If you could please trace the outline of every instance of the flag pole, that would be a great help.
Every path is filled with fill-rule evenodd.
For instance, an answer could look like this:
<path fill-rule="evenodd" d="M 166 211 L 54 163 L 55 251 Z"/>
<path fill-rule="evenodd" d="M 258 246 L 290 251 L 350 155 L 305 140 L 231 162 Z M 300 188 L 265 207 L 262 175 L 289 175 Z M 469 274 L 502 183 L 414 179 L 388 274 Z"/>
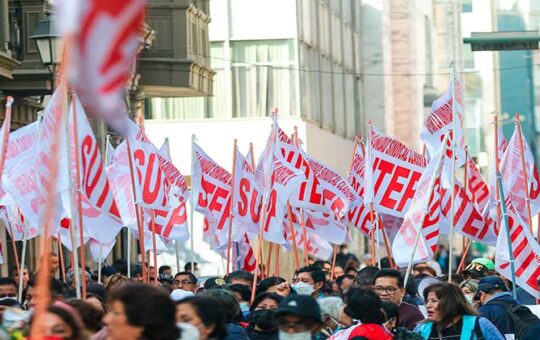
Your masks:
<path fill-rule="evenodd" d="M 196 140 L 195 134 L 192 134 L 191 139 L 192 154 L 191 165 L 191 189 L 190 196 L 191 194 L 190 201 L 190 242 L 191 272 L 194 273 L 194 263 L 195 259 L 194 244 L 194 213 L 195 201 L 194 192 L 193 188 L 194 188 L 193 178 L 195 167 L 195 149 L 194 144 Z"/>
<path fill-rule="evenodd" d="M 265 275 L 268 277 L 269 275 L 270 277 L 270 272 L 271 260 L 273 249 L 274 248 L 272 242 L 269 242 L 268 245 L 268 255 L 266 261 Z"/>
<path fill-rule="evenodd" d="M 468 145 L 466 145 L 465 148 L 465 157 L 464 176 L 464 180 L 463 184 L 465 196 L 469 199 L 468 190 L 468 176 L 469 158 Z M 460 261 L 460 265 L 458 265 L 458 270 L 457 268 L 456 273 L 460 273 L 460 267 L 464 260 L 466 253 L 465 251 L 466 247 L 466 237 L 462 235 L 462 260 Z"/>
<path fill-rule="evenodd" d="M 305 218 L 304 209 L 300 209 L 300 222 L 302 234 L 302 241 L 304 245 L 304 258 L 305 266 L 307 266 L 309 262 L 309 251 L 307 245 L 307 232 Z M 294 142 L 296 147 L 299 148 L 299 145 L 298 130 L 297 126 L 294 126 Z M 276 139 L 280 137 L 276 135 Z"/>
<path fill-rule="evenodd" d="M 275 250 L 275 261 L 274 276 L 279 276 L 280 274 L 280 258 L 279 260 L 280 245 L 277 243 L 274 244 Z"/>
<path fill-rule="evenodd" d="M 75 168 L 76 172 L 76 197 L 78 213 L 80 245 L 80 253 L 82 269 L 81 283 L 82 291 L 82 299 L 86 299 L 86 272 L 85 267 L 86 259 L 85 255 L 84 236 L 83 212 L 82 205 L 81 179 L 78 146 L 78 134 L 77 115 L 76 100 L 73 94 L 71 94 L 71 102 L 73 113 L 73 133 L 75 144 L 74 151 L 74 155 L 76 166 Z M 78 275 L 78 270 L 75 274 Z"/>
<path fill-rule="evenodd" d="M 233 146 L 233 160 L 232 171 L 231 188 L 231 192 L 229 200 L 229 205 L 230 209 L 229 214 L 228 232 L 227 255 L 226 275 L 228 275 L 230 271 L 231 262 L 232 244 L 232 232 L 234 213 L 234 207 L 235 201 L 234 203 L 235 183 L 236 168 L 237 152 L 237 139 L 234 139 Z"/>
<path fill-rule="evenodd" d="M 253 149 L 253 145 L 250 141 L 250 160 L 252 167 L 253 172 L 255 172 L 255 163 Z M 255 257 L 259 256 L 260 258 L 260 263 L 264 264 L 263 249 L 263 244 L 261 244 L 261 246 L 258 251 L 258 253 Z M 276 111 L 276 115 L 277 113 L 277 109 L 275 109 Z M 273 130 L 273 126 L 272 124 L 272 128 Z M 264 276 L 264 273 L 260 273 L 263 274 Z"/>
<path fill-rule="evenodd" d="M 9 216 L 8 218 L 6 213 L 6 222 L 9 230 L 13 253 L 16 265 L 16 269 L 19 276 L 21 275 L 21 271 L 20 264 L 17 251 L 16 242 L 15 244 L 14 236 L 11 223 L 9 220 Z"/>
<path fill-rule="evenodd" d="M 510 269 L 512 276 L 512 281 L 513 289 L 512 291 L 514 299 L 518 300 L 517 299 L 517 287 L 515 274 L 514 257 L 512 246 L 512 243 L 510 235 L 508 214 L 505 201 L 505 197 L 504 190 L 498 164 L 496 164 L 497 178 L 497 182 L 499 190 L 499 203 L 501 207 L 504 223 L 507 240 L 509 255 Z"/>
<path fill-rule="evenodd" d="M 103 247 L 101 243 L 100 244 L 99 258 L 98 265 L 98 283 L 101 284 L 102 278 L 101 272 L 103 259 L 102 256 L 102 251 Z"/>
<path fill-rule="evenodd" d="M 330 276 L 330 281 L 333 281 L 334 277 L 334 272 L 335 268 L 336 260 L 338 250 L 338 246 L 336 243 L 333 248 L 332 265 Z"/>
<path fill-rule="evenodd" d="M 523 138 L 521 126 L 519 118 L 519 113 L 515 113 L 515 121 L 516 127 L 518 131 L 519 136 L 519 140 L 520 154 L 522 166 L 522 175 L 524 179 L 525 183 L 525 187 L 526 201 L 528 212 L 528 219 L 531 235 L 533 231 L 532 221 L 533 223 L 530 203 L 529 186 L 528 177 L 526 169 L 526 165 L 524 153 Z"/>
<path fill-rule="evenodd" d="M 140 208 L 137 202 L 137 192 L 135 184 L 135 176 L 133 168 L 133 162 L 130 143 L 129 140 L 129 135 L 126 139 L 126 143 L 128 155 L 128 159 L 130 168 L 130 174 L 132 186 L 134 203 L 136 219 L 137 219 L 137 224 L 139 239 L 139 245 L 141 257 L 142 271 L 143 278 L 143 282 L 147 282 L 146 262 L 145 257 L 144 235 L 144 231 L 142 223 L 142 217 L 140 214 Z M 131 250 L 129 246 L 130 230 L 128 226 L 128 255 Z M 128 269 L 132 269 L 129 266 Z M 131 274 L 130 272 L 127 274 Z M 129 260 L 129 254 L 128 257 Z"/>
<path fill-rule="evenodd" d="M 25 266 L 26 254 L 27 243 L 28 225 L 28 221 L 25 219 L 24 223 L 23 240 L 21 259 L 21 268 L 19 276 L 18 289 L 18 299 L 19 303 L 22 303 L 23 283 L 23 275 Z"/>
<path fill-rule="evenodd" d="M 152 236 L 153 258 L 154 270 L 154 285 L 158 287 L 158 277 L 157 258 L 157 254 L 156 237 L 155 216 L 155 210 L 151 208 L 151 222 L 152 228 L 151 232 Z"/>
<path fill-rule="evenodd" d="M 466 247 L 464 249 L 460 263 L 456 272 L 460 274 L 463 269 L 466 259 L 468 253 L 472 244 L 472 240 L 468 240 Z"/>
<path fill-rule="evenodd" d="M 299 259 L 297 243 L 296 236 L 297 238 L 296 230 L 293 223 L 292 216 L 293 212 L 290 203 L 289 199 L 287 202 L 287 211 L 289 228 L 291 229 L 292 241 L 293 251 L 296 270 L 300 269 L 299 263 Z"/>
<path fill-rule="evenodd" d="M 61 272 L 62 282 L 65 283 L 66 281 L 65 263 L 63 251 L 61 237 L 59 232 L 57 235 L 57 240 L 58 250 L 60 261 Z"/>
<path fill-rule="evenodd" d="M 452 282 L 452 273 L 453 261 L 454 251 L 453 253 L 455 223 L 454 219 L 455 215 L 455 185 L 456 163 L 456 108 L 455 103 L 456 99 L 455 90 L 455 76 L 456 78 L 455 62 L 453 59 L 450 65 L 452 81 L 451 80 L 452 92 L 452 123 L 451 146 L 451 152 L 452 156 L 451 165 L 451 190 L 450 223 L 449 246 L 449 255 L 448 278 L 448 282 Z"/>
<path fill-rule="evenodd" d="M 433 190 L 435 184 L 436 176 L 434 176 L 430 179 L 429 188 L 427 194 L 428 199 L 425 200 L 425 204 L 420 221 L 419 225 L 421 230 L 417 230 L 417 234 L 414 243 L 414 245 L 410 260 L 407 267 L 404 281 L 406 286 L 412 267 L 412 262 L 413 264 L 415 254 L 417 249 L 419 240 L 422 235 L 422 227 L 424 223 L 426 215 L 429 213 L 429 198 L 432 194 Z M 445 147 L 449 137 L 450 132 L 446 132 L 444 138 L 442 142 L 442 147 Z M 444 156 L 446 155 L 442 151 L 440 157 L 437 161 L 437 165 L 436 168 L 439 168 Z"/>
<path fill-rule="evenodd" d="M 496 178 L 496 174 L 499 168 L 499 161 L 500 163 L 499 154 L 499 144 L 498 129 L 498 125 L 497 114 L 494 114 L 494 127 L 495 151 L 495 174 L 493 174 Z M 501 207 L 498 203 L 497 206 L 497 221 L 496 225 L 500 228 L 501 222 Z M 496 187 L 496 193 L 498 199 L 500 197 L 499 188 L 497 184 Z"/>
<path fill-rule="evenodd" d="M 131 246 L 132 240 L 131 229 L 128 225 L 127 232 L 127 277 L 131 279 L 131 252 L 132 244 Z"/>

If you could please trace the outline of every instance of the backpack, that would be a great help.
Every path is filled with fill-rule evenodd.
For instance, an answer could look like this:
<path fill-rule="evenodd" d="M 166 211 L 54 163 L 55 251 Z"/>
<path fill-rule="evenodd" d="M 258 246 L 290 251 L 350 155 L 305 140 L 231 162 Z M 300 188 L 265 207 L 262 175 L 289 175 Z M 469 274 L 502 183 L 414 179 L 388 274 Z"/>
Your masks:
<path fill-rule="evenodd" d="M 423 340 L 423 337 L 418 333 L 411 331 L 404 327 L 399 327 L 395 329 L 394 329 L 393 333 L 394 337 L 394 340 Z"/>
<path fill-rule="evenodd" d="M 518 339 L 529 331 L 532 327 L 540 322 L 540 319 L 534 314 L 530 310 L 530 309 L 523 305 L 499 301 L 490 301 L 489 304 L 493 304 L 501 306 L 505 311 L 509 317 L 511 322 L 515 337 Z"/>

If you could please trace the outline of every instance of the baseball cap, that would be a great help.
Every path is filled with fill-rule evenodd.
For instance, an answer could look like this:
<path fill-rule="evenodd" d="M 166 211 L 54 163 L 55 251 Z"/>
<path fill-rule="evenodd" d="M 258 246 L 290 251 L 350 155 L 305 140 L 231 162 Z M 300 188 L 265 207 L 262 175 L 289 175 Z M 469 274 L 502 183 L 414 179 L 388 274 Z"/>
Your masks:
<path fill-rule="evenodd" d="M 204 283 L 204 287 L 205 289 L 220 288 L 226 285 L 226 283 L 224 279 L 220 277 L 209 277 Z"/>
<path fill-rule="evenodd" d="M 491 260 L 487 258 L 478 258 L 471 261 L 474 263 L 479 263 L 485 266 L 489 270 L 493 271 L 495 270 L 495 266 L 492 260 Z"/>
<path fill-rule="evenodd" d="M 280 302 L 279 306 L 276 313 L 277 317 L 284 314 L 291 314 L 308 319 L 316 321 L 320 323 L 321 322 L 321 314 L 320 307 L 316 300 L 310 296 L 304 295 L 291 295 Z"/>
<path fill-rule="evenodd" d="M 494 276 L 489 276 L 482 278 L 479 282 L 478 289 L 479 291 L 488 292 L 493 290 L 497 290 L 508 291 L 508 289 L 504 283 L 504 281 L 498 276 L 496 276 L 492 275 Z"/>
<path fill-rule="evenodd" d="M 477 262 L 472 262 L 463 270 L 463 274 L 468 274 L 476 278 L 480 278 L 485 277 L 489 275 L 489 270 L 487 266 L 481 263 Z"/>

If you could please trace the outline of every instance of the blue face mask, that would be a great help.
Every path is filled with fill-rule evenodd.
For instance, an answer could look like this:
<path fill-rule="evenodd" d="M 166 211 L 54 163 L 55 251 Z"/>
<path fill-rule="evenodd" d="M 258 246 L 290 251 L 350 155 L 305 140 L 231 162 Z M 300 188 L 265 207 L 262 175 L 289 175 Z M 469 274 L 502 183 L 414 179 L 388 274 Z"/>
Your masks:
<path fill-rule="evenodd" d="M 249 307 L 247 302 L 241 302 L 239 305 L 244 318 L 247 318 L 249 316 L 250 312 Z"/>

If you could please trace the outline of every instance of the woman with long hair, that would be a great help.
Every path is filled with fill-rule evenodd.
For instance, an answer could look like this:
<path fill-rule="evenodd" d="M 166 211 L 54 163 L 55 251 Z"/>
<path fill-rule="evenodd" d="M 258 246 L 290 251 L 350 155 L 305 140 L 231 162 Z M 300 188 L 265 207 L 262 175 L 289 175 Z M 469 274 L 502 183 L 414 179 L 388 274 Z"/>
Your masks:
<path fill-rule="evenodd" d="M 428 318 L 416 327 L 415 331 L 421 334 L 424 339 L 429 340 L 477 340 L 484 339 L 503 340 L 504 338 L 490 321 L 485 318 L 477 316 L 475 311 L 465 298 L 461 290 L 456 284 L 452 283 L 441 282 L 430 285 L 424 291 L 424 299 L 425 299 Z"/>
<path fill-rule="evenodd" d="M 213 298 L 201 296 L 188 297 L 177 302 L 176 305 L 176 319 L 178 323 L 188 323 L 194 326 L 198 329 L 200 335 L 199 340 L 222 340 L 226 338 L 228 334 L 225 324 L 226 324 L 225 314 L 226 314 L 219 302 Z"/>

